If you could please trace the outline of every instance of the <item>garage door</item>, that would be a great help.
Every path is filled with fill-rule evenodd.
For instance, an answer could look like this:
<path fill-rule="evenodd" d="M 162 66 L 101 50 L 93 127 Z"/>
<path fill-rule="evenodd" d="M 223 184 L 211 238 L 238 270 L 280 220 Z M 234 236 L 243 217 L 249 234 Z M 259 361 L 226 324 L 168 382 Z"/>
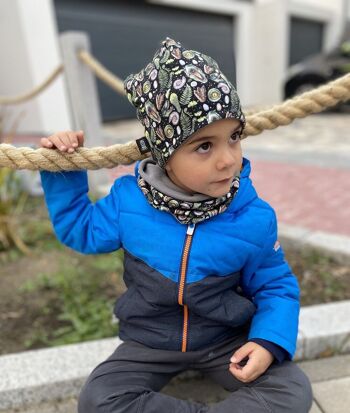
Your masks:
<path fill-rule="evenodd" d="M 322 51 L 323 39 L 324 24 L 317 21 L 293 17 L 292 16 L 290 27 L 290 51 L 289 60 L 290 66 L 313 54 L 316 54 Z"/>
<path fill-rule="evenodd" d="M 138 71 L 151 59 L 161 40 L 168 36 L 180 41 L 184 46 L 202 51 L 216 59 L 224 72 L 231 81 L 235 84 L 235 69 L 233 49 L 233 19 L 229 16 L 224 16 L 160 6 L 151 5 L 141 1 L 130 1 L 55 0 L 55 6 L 59 31 L 75 30 L 84 31 L 89 34 L 93 53 L 104 65 L 123 79 L 130 73 L 134 73 Z M 135 111 L 125 98 L 118 95 L 108 87 L 98 81 L 98 88 L 103 117 L 103 121 L 135 117 Z"/>

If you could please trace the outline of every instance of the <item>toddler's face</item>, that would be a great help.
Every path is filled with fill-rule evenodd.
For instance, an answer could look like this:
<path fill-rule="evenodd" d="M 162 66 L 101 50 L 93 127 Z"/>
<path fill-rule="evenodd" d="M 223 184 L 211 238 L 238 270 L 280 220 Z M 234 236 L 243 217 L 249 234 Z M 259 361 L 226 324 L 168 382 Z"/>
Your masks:
<path fill-rule="evenodd" d="M 165 169 L 170 179 L 178 186 L 191 193 L 201 193 L 213 197 L 217 197 L 222 196 L 229 192 L 232 180 L 235 174 L 240 171 L 242 164 L 242 152 L 240 140 L 241 122 L 235 119 L 229 118 L 216 121 L 198 130 L 193 134 L 176 150 L 167 163 Z"/>

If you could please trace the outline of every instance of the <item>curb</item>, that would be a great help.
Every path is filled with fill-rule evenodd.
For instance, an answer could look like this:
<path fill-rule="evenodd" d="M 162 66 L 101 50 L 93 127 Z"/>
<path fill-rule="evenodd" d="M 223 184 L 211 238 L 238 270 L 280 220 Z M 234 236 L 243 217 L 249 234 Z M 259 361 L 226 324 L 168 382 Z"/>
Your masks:
<path fill-rule="evenodd" d="M 302 227 L 286 225 L 280 222 L 278 225 L 281 242 L 285 247 L 290 247 L 295 249 L 308 248 L 318 249 L 325 253 L 332 256 L 336 261 L 350 265 L 350 237 L 319 231 L 315 231 Z"/>
<path fill-rule="evenodd" d="M 77 396 L 85 380 L 94 367 L 109 356 L 122 341 L 118 338 L 107 339 L 50 348 L 0 356 L 0 370 L 2 374 L 2 379 L 0 383 L 0 411 L 9 413 L 14 409 L 22 410 L 30 406 L 46 403 L 65 400 Z M 349 323 L 350 305 L 350 300 L 339 302 L 301 307 L 297 350 L 294 361 L 313 359 L 326 354 L 344 354 L 350 352 L 350 327 Z"/>

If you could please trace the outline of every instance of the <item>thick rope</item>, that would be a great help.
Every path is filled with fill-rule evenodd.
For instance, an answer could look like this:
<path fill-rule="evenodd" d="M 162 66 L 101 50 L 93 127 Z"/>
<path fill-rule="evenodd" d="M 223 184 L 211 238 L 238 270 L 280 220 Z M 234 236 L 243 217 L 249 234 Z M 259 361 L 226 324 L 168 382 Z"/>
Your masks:
<path fill-rule="evenodd" d="M 52 72 L 42 83 L 30 91 L 21 95 L 8 97 L 0 96 L 0 105 L 9 105 L 22 103 L 27 101 L 35 97 L 48 87 L 58 76 L 63 70 L 63 65 L 61 64 L 54 70 Z"/>
<path fill-rule="evenodd" d="M 318 113 L 339 103 L 350 100 L 350 73 L 313 90 L 304 93 L 271 108 L 249 116 L 247 118 L 247 126 L 244 132 L 243 138 L 254 135 L 258 135 L 264 130 L 269 130 L 274 129 L 279 126 L 284 126 L 290 124 L 294 119 L 307 117 L 309 115 Z"/>
<path fill-rule="evenodd" d="M 108 147 L 78 148 L 75 153 L 70 154 L 56 150 L 51 150 L 42 148 L 35 150 L 28 148 L 16 148 L 10 145 L 0 144 L 0 167 L 3 166 L 15 169 L 46 170 L 52 171 L 88 169 L 111 168 L 121 164 L 128 164 L 144 157 L 139 152 L 135 141 L 122 145 L 118 144 Z M 247 117 L 247 124 L 243 137 L 260 134 L 264 130 L 273 129 L 278 126 L 290 124 L 295 118 L 302 118 L 314 113 L 320 112 L 341 102 L 350 101 L 350 73 L 342 77 L 316 89 L 305 93 L 281 104 Z M 96 64 L 94 71 L 104 82 L 108 78 L 109 85 L 115 89 L 120 89 L 120 79 L 115 76 L 101 65 Z M 91 61 L 88 53 L 80 52 L 80 56 L 90 67 Z"/>
<path fill-rule="evenodd" d="M 122 80 L 110 71 L 105 67 L 98 61 L 87 51 L 83 50 L 78 53 L 79 58 L 89 67 L 98 78 L 109 86 L 113 89 L 118 93 L 122 95 L 126 95 L 124 89 L 123 80 Z"/>
<path fill-rule="evenodd" d="M 56 150 L 41 148 L 36 150 L 29 148 L 15 148 L 14 146 L 6 144 L 0 144 L 0 166 L 15 169 L 42 170 L 52 171 L 69 170 L 79 170 L 84 169 L 95 170 L 103 168 L 111 168 L 121 164 L 129 164 L 145 157 L 140 155 L 135 142 L 130 142 L 126 144 L 116 144 L 108 147 L 78 148 L 74 153 L 70 154 Z"/>

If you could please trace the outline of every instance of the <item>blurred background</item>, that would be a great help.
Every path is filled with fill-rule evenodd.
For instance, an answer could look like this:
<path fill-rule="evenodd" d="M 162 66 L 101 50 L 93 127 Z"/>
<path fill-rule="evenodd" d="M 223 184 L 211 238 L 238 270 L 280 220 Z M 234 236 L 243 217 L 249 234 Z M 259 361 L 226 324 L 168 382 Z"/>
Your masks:
<path fill-rule="evenodd" d="M 345 44 L 350 38 L 350 32 L 347 26 L 350 16 L 349 0 L 215 0 L 126 0 L 1 0 L 0 5 L 0 47 L 3 63 L 0 68 L 0 94 L 11 96 L 30 89 L 42 81 L 61 61 L 59 35 L 66 31 L 82 31 L 88 34 L 93 55 L 122 80 L 130 73 L 136 72 L 148 62 L 162 39 L 168 36 L 180 41 L 187 47 L 200 50 L 215 58 L 229 78 L 236 84 L 244 106 L 271 104 L 333 78 L 350 69 L 350 47 Z M 17 132 L 46 134 L 52 131 L 73 127 L 69 98 L 65 85 L 64 77 L 60 77 L 55 83 L 37 98 L 17 107 L 12 106 L 7 121 L 20 116 Z M 135 113 L 128 101 L 98 80 L 96 84 L 103 122 L 132 118 Z"/>

